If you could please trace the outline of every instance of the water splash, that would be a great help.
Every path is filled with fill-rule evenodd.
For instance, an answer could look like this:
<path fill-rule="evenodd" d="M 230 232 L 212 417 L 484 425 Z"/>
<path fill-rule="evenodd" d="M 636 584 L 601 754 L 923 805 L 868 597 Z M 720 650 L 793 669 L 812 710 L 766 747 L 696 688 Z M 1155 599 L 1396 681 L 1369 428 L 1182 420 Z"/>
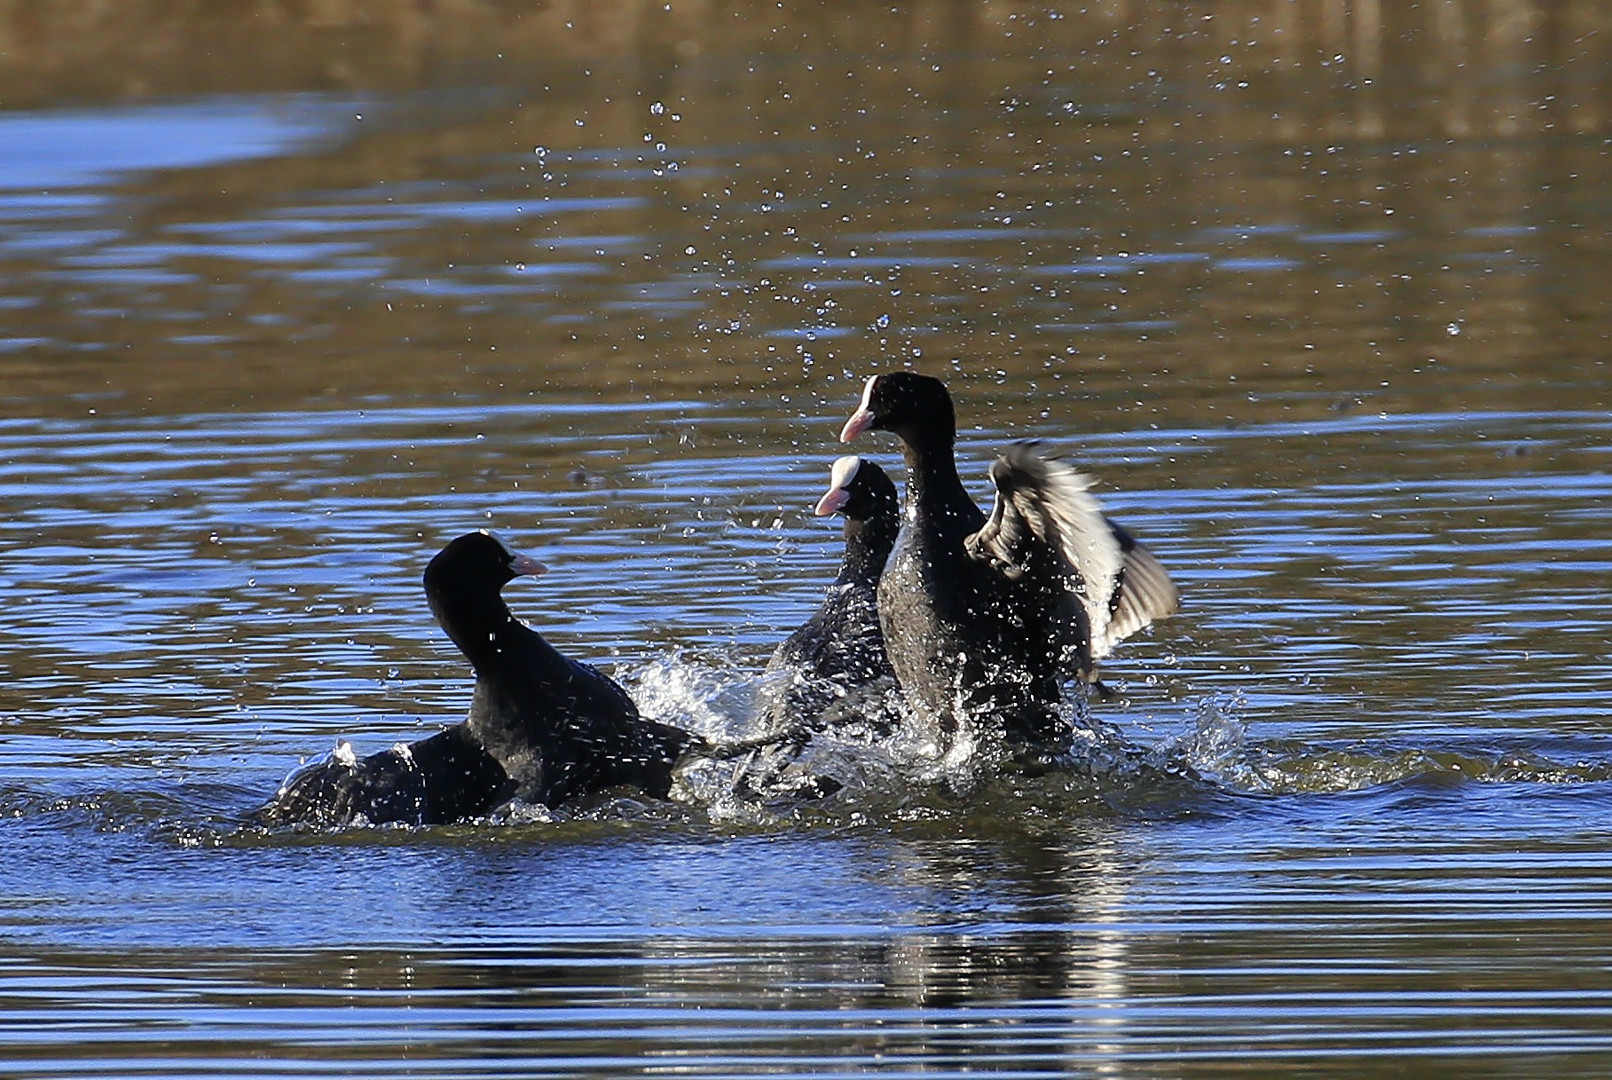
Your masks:
<path fill-rule="evenodd" d="M 880 687 L 881 701 L 851 703 L 850 707 L 902 715 L 898 724 L 844 722 L 793 740 L 767 729 L 766 680 L 728 656 L 698 657 L 676 652 L 615 672 L 646 715 L 690 729 L 716 747 L 739 747 L 735 753 L 695 757 L 680 768 L 669 803 L 616 795 L 582 806 L 557 809 L 519 803 L 500 808 L 478 827 L 572 828 L 662 823 L 768 829 L 806 822 L 841 827 L 982 814 L 1009 817 L 1094 813 L 1141 817 L 1197 812 L 1221 796 L 1337 795 L 1407 782 L 1567 785 L 1612 781 L 1612 762 L 1597 745 L 1525 738 L 1430 736 L 1424 741 L 1379 739 L 1321 741 L 1257 737 L 1244 694 L 1234 689 L 1188 699 L 1178 716 L 1180 733 L 1160 738 L 1147 733 L 1170 718 L 1153 716 L 1147 725 L 1125 724 L 1126 705 L 1094 712 L 1074 693 L 1061 705 L 1069 746 L 1055 758 L 1035 757 L 994 729 L 969 726 L 945 736 L 898 707 L 895 687 Z M 258 830 L 242 830 L 242 816 L 271 795 L 199 774 L 151 782 L 136 774 L 100 778 L 94 789 L 42 791 L 22 784 L 0 791 L 0 816 L 89 828 L 102 833 L 139 832 L 188 848 L 273 842 Z M 406 825 L 336 830 L 376 838 L 414 831 Z M 356 753 L 344 739 L 317 761 L 351 761 Z M 312 830 L 304 839 L 315 842 L 330 830 Z"/>
<path fill-rule="evenodd" d="M 635 669 L 619 670 L 616 675 L 644 715 L 681 727 L 716 745 L 745 741 L 755 735 L 751 723 L 755 710 L 758 679 L 734 676 L 732 667 L 690 658 L 680 650 Z"/>
<path fill-rule="evenodd" d="M 1156 759 L 1178 762 L 1199 776 L 1230 791 L 1261 795 L 1340 794 L 1420 778 L 1462 782 L 1555 784 L 1589 783 L 1612 779 L 1612 759 L 1580 755 L 1568 762 L 1558 760 L 1559 750 L 1572 748 L 1560 741 L 1545 750 L 1521 740 L 1508 746 L 1487 735 L 1481 741 L 1446 737 L 1431 745 L 1380 739 L 1311 742 L 1293 739 L 1253 739 L 1241 714 L 1247 703 L 1236 691 L 1203 697 L 1191 705 L 1191 731 L 1158 747 Z"/>
<path fill-rule="evenodd" d="M 907 708 L 894 682 L 878 683 L 839 703 L 815 731 L 779 732 L 768 705 L 788 676 L 734 676 L 733 669 L 673 655 L 623 675 L 642 711 L 690 729 L 717 746 L 751 746 L 747 752 L 730 757 L 698 758 L 681 767 L 673 797 L 722 821 L 754 822 L 798 815 L 805 805 L 832 813 L 868 816 L 891 813 L 933 799 L 964 804 L 1003 776 L 1057 772 L 1088 778 L 1112 777 L 1117 785 L 1148 771 L 1167 771 L 1174 766 L 1153 762 L 1151 751 L 1127 743 L 1119 728 L 1094 720 L 1082 692 L 1072 691 L 1058 709 L 1068 744 L 1053 757 L 1008 739 L 996 724 L 965 722 L 949 732 Z"/>
<path fill-rule="evenodd" d="M 1257 763 L 1248 752 L 1247 729 L 1238 716 L 1246 703 L 1238 691 L 1212 694 L 1196 700 L 1188 707 L 1192 729 L 1181 737 L 1167 742 L 1161 751 L 1169 758 L 1178 761 L 1204 778 L 1230 788 L 1252 791 L 1266 790 L 1269 779 L 1261 773 Z"/>

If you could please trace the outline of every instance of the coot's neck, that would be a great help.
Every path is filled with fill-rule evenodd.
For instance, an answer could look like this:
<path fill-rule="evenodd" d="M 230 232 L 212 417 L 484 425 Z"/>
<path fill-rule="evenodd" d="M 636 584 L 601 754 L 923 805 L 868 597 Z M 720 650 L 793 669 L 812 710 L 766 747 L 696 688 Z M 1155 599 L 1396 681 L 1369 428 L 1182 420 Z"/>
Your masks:
<path fill-rule="evenodd" d="M 428 597 L 431 608 L 439 623 L 479 673 L 509 665 L 519 652 L 532 649 L 531 639 L 542 640 L 518 621 L 497 592 L 456 589 L 430 592 Z"/>
<path fill-rule="evenodd" d="M 845 552 L 839 572 L 835 580 L 836 585 L 859 583 L 873 585 L 878 581 L 895 541 L 899 520 L 894 513 L 887 512 L 865 520 L 847 518 L 844 525 Z"/>
<path fill-rule="evenodd" d="M 909 516 L 920 505 L 938 500 L 945 503 L 964 490 L 955 465 L 954 446 L 955 436 L 953 424 L 941 425 L 937 417 L 932 427 L 917 426 L 897 431 L 902 440 L 908 475 L 905 507 Z"/>

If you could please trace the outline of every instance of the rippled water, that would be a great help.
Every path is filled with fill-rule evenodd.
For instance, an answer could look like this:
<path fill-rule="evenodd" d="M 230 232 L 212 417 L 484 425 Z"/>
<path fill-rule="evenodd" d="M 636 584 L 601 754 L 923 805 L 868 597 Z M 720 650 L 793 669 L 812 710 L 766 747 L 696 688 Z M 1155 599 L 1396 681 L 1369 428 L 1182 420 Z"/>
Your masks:
<path fill-rule="evenodd" d="M 405 15 L 271 22 L 241 70 L 142 62 L 98 16 L 0 26 L 43 57 L 73 41 L 80 83 L 41 63 L 0 79 L 16 108 L 0 118 L 0 673 L 0 1073 L 19 1076 L 1002 1074 L 1025 1076 L 1603 1076 L 1612 1066 L 1612 764 L 1605 685 L 1612 654 L 1612 430 L 1608 386 L 1607 61 L 1594 7 L 1452 4 L 1377 36 L 1352 13 L 1177 5 L 1164 12 L 803 8 L 719 23 L 619 5 L 620 37 L 562 4 L 528 17 L 479 10 L 411 37 Z M 897 784 L 875 767 L 850 798 L 763 813 L 692 797 L 443 828 L 265 835 L 239 817 L 339 739 L 375 751 L 458 719 L 469 701 L 466 665 L 430 619 L 418 581 L 429 555 L 459 532 L 491 526 L 553 567 L 506 590 L 513 607 L 564 649 L 615 674 L 650 714 L 717 734 L 740 725 L 766 655 L 812 609 L 838 558 L 837 532 L 810 514 L 865 374 L 905 364 L 946 376 L 959 401 L 963 471 L 983 501 L 988 460 L 1006 439 L 1040 437 L 1099 477 L 1105 504 L 1152 547 L 1183 588 L 1183 611 L 1115 655 L 1087 768 L 952 787 Z M 150 22 L 151 55 L 196 55 L 248 31 L 205 14 Z M 894 446 L 876 437 L 857 448 L 894 465 Z"/>

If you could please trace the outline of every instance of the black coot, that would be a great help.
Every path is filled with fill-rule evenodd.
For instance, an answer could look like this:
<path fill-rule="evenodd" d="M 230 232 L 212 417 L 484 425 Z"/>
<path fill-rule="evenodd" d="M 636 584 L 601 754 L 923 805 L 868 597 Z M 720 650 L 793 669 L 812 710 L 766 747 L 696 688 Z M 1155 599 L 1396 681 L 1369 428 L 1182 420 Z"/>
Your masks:
<path fill-rule="evenodd" d="M 669 791 L 674 763 L 697 740 L 686 732 L 642 718 L 624 690 L 591 666 L 566 658 L 512 614 L 500 595 L 503 585 L 519 575 L 541 573 L 543 565 L 506 547 L 497 537 L 484 531 L 457 537 L 431 560 L 423 579 L 433 615 L 474 667 L 476 682 L 468 719 L 433 738 L 356 761 L 342 753 L 292 778 L 276 799 L 255 816 L 265 824 L 339 824 L 358 819 L 432 823 L 476 816 L 513 797 L 552 806 L 622 786 L 663 798 Z"/>
<path fill-rule="evenodd" d="M 886 735 L 899 716 L 888 704 L 895 677 L 885 652 L 877 607 L 877 585 L 899 529 L 899 500 L 894 484 L 879 466 L 853 455 L 840 458 L 832 465 L 829 488 L 816 505 L 817 515 L 843 514 L 845 548 L 839 570 L 817 611 L 776 649 L 765 668 L 757 715 L 772 741 L 752 753 L 739 772 L 737 788 L 749 796 L 768 797 L 780 794 L 826 794 L 839 786 L 829 778 L 804 775 L 790 766 L 815 734 L 824 730 L 857 731 L 868 736 Z"/>
<path fill-rule="evenodd" d="M 826 711 L 871 682 L 894 675 L 885 653 L 877 608 L 877 585 L 899 529 L 899 503 L 895 486 L 879 466 L 855 456 L 845 456 L 833 463 L 830 487 L 815 508 L 819 516 L 842 513 L 845 548 L 840 568 L 817 611 L 776 649 L 763 674 L 776 692 L 767 703 L 773 730 L 818 728 Z"/>
<path fill-rule="evenodd" d="M 476 532 L 457 538 L 433 559 L 425 571 L 425 586 L 434 616 L 475 668 L 476 685 L 467 722 L 469 731 L 514 780 L 516 797 L 550 806 L 618 786 L 631 787 L 662 798 L 670 788 L 673 764 L 695 738 L 685 731 L 642 718 L 624 690 L 593 667 L 565 657 L 511 613 L 499 594 L 502 586 L 518 574 L 540 571 L 540 564 L 515 553 L 489 532 Z"/>
<path fill-rule="evenodd" d="M 1064 680 L 1096 681 L 1096 664 L 1119 640 L 1176 609 L 1177 591 L 1162 566 L 1125 531 L 1105 518 L 1084 477 L 1065 464 L 1044 458 L 1029 443 L 1012 445 L 990 467 L 997 497 L 989 518 L 978 509 L 959 480 L 954 458 L 955 414 L 949 393 L 939 379 L 903 371 L 872 377 L 840 437 L 847 442 L 869 430 L 887 430 L 901 438 L 909 471 L 903 525 L 878 590 L 878 608 L 888 656 L 908 702 L 950 733 L 964 719 L 999 718 L 1009 735 L 1055 752 L 1068 744 L 1069 729 L 1056 712 Z"/>

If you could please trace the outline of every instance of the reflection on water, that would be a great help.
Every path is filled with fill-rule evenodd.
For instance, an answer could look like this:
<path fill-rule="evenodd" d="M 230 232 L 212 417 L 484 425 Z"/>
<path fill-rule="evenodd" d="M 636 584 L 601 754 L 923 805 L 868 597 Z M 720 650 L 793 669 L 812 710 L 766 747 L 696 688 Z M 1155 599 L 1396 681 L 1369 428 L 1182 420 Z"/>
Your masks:
<path fill-rule="evenodd" d="M 230 116 L 236 154 L 253 145 L 273 157 L 146 174 L 92 199 L 81 187 L 19 190 L 0 203 L 1 336 L 18 393 L 101 387 L 121 401 L 350 401 L 375 392 L 643 391 L 646 383 L 806 392 L 865 358 L 950 360 L 1076 384 L 1119 423 L 1260 416 L 1245 395 L 1293 395 L 1306 415 L 1363 397 L 1392 407 L 1550 403 L 1549 384 L 1597 375 L 1606 291 L 1579 287 L 1606 267 L 1606 208 L 1600 196 L 1608 61 L 1591 5 L 1450 2 L 1432 12 L 1394 12 L 1375 30 L 1364 13 L 1238 5 L 1050 18 L 1018 7 L 941 6 L 906 15 L 859 8 L 854 52 L 838 15 L 813 9 L 731 20 L 658 15 L 628 3 L 611 22 L 559 5 L 534 15 L 475 8 L 495 39 L 341 3 L 319 20 L 152 15 L 149 39 L 182 56 L 194 35 L 258 34 L 257 63 L 230 79 L 202 62 L 161 73 L 193 100 L 130 112 L 60 114 L 80 174 L 185 163 L 196 133 Z M 363 66 L 441 48 L 441 68 L 416 68 L 415 94 Z M 106 14 L 86 11 L 79 22 L 40 20 L 12 32 L 50 47 Z M 14 100 L 67 95 L 54 74 L 22 66 Z M 287 54 L 345 75 L 331 88 L 270 62 Z M 218 91 L 326 89 L 323 97 L 221 99 Z M 93 121 L 119 137 L 90 149 L 71 126 Z M 128 62 L 120 37 L 99 39 L 107 72 Z M 492 41 L 503 60 L 475 80 L 471 59 Z M 283 364 L 287 349 L 317 355 L 317 366 Z M 363 51 L 364 35 L 388 35 L 388 51 Z"/>
<path fill-rule="evenodd" d="M 1607 207 L 1603 194 L 1610 40 L 1595 4 L 1461 0 L 1391 11 L 1336 4 L 1103 5 L 1077 14 L 998 4 L 726 10 L 709 6 L 336 3 L 316 7 L 64 3 L 0 13 L 0 142 L 0 581 L 6 594 L 0 702 L 0 1043 L 18 1075 L 596 1074 L 911 1071 L 1144 1076 L 1603 1075 L 1608 1057 L 1608 628 Z M 770 648 L 813 607 L 837 560 L 837 534 L 809 515 L 863 376 L 904 363 L 946 375 L 959 400 L 963 473 L 975 485 L 1005 439 L 1040 436 L 1101 478 L 1103 498 L 1183 584 L 1183 612 L 1113 658 L 1087 769 L 953 789 L 867 783 L 839 802 L 759 814 L 697 803 L 636 804 L 444 829 L 269 837 L 238 830 L 239 814 L 342 737 L 369 751 L 425 734 L 466 708 L 467 672 L 426 611 L 418 574 L 447 538 L 491 525 L 555 567 L 507 596 L 545 635 L 628 683 L 647 712 L 715 733 L 736 722 Z"/>
<path fill-rule="evenodd" d="M 11 194 L 6 207 L 18 216 L 56 221 L 90 204 L 69 194 L 55 200 L 37 195 L 40 190 L 74 189 L 118 182 L 122 173 L 201 168 L 235 160 L 278 156 L 327 135 L 337 114 L 350 115 L 350 108 L 307 100 L 255 102 L 226 99 L 197 104 L 115 109 L 0 114 L 0 139 L 9 149 L 0 167 L 0 190 Z M 35 249 L 46 245 L 49 229 L 39 229 Z"/>

